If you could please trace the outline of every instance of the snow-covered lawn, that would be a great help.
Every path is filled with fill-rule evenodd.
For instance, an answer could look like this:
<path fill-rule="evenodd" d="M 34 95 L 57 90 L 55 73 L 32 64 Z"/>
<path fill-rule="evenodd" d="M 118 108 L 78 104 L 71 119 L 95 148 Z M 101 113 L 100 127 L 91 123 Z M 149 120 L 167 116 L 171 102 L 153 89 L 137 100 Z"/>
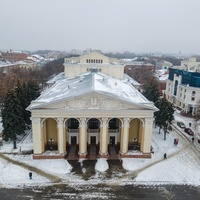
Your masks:
<path fill-rule="evenodd" d="M 105 183 L 110 184 L 114 183 L 121 184 L 169 184 L 183 184 L 200 185 L 200 159 L 199 155 L 200 151 L 200 144 L 195 140 L 194 144 L 192 144 L 190 136 L 182 132 L 178 134 L 175 130 L 167 134 L 167 140 L 163 140 L 163 134 L 162 130 L 160 135 L 158 132 L 158 128 L 154 128 L 153 131 L 152 146 L 154 152 L 151 159 L 144 159 L 122 158 L 122 166 L 127 172 L 120 174 L 120 176 L 105 180 L 102 175 L 108 170 L 109 166 L 107 160 L 104 158 L 97 159 L 95 166 L 96 174 L 87 181 L 72 173 L 72 167 L 67 160 L 60 159 L 50 160 L 33 160 L 31 155 L 21 155 L 19 151 L 27 151 L 32 149 L 32 141 L 31 134 L 28 135 L 24 141 L 18 144 L 18 149 L 14 150 L 13 151 L 11 143 L 5 143 L 0 149 L 0 153 L 12 153 L 5 155 L 11 158 L 35 167 L 60 178 L 62 182 L 73 184 L 92 184 Z M 33 178 L 31 181 L 28 176 L 29 171 L 22 167 L 13 164 L 1 158 L 0 159 L 0 187 L 20 187 L 38 185 L 50 184 L 50 180 L 33 172 Z M 176 113 L 174 118 L 178 121 L 183 121 L 187 126 L 192 122 L 192 128 L 194 131 L 193 121 L 192 119 L 183 117 Z M 174 145 L 174 139 L 176 138 L 180 140 L 177 146 Z M 167 155 L 167 159 L 162 158 L 165 152 Z M 80 159 L 81 168 L 83 160 Z M 83 167 L 82 172 L 84 173 L 85 169 Z M 114 170 L 112 174 L 115 174 Z M 174 123 L 176 126 L 176 121 Z M 181 131 L 178 127 L 177 129 Z"/>

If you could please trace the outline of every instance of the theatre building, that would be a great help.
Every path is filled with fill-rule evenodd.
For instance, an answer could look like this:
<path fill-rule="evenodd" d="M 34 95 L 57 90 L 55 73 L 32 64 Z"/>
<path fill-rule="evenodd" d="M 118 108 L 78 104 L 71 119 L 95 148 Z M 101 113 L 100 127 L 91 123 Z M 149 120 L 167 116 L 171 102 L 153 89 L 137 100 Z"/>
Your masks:
<path fill-rule="evenodd" d="M 152 102 L 148 101 L 137 89 L 139 85 L 137 82 L 124 73 L 124 66 L 123 61 L 105 56 L 96 52 L 92 52 L 78 57 L 66 58 L 64 62 L 64 72 L 55 77 L 48 82 L 49 88 L 42 92 L 41 96 L 31 103 L 28 108 L 32 115 L 32 125 L 34 158 L 59 158 L 76 159 L 80 158 L 95 159 L 101 157 L 113 158 L 130 157 L 151 158 L 151 142 L 152 136 L 153 114 L 157 109 Z"/>

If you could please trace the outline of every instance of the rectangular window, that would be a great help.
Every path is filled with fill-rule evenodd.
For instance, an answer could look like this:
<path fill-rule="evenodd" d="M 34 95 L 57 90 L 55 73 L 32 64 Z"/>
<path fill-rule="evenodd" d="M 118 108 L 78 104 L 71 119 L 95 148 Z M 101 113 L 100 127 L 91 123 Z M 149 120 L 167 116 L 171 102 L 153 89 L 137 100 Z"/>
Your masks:
<path fill-rule="evenodd" d="M 195 101 L 195 97 L 193 97 L 192 96 L 191 101 Z"/>

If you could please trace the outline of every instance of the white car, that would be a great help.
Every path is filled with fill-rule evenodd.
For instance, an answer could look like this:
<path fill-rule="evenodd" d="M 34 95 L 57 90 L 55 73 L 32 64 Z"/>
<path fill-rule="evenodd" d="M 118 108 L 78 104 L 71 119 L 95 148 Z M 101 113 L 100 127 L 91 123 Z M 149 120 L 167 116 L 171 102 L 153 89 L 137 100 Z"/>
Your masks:
<path fill-rule="evenodd" d="M 177 122 L 177 125 L 181 128 L 186 128 L 185 124 L 182 122 Z"/>

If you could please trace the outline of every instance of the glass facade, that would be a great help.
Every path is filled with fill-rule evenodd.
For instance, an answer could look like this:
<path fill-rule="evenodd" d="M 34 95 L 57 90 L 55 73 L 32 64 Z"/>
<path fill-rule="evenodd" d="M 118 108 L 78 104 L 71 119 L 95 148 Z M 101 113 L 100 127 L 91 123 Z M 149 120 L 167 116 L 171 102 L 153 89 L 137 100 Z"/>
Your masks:
<path fill-rule="evenodd" d="M 177 69 L 169 68 L 169 80 L 172 80 L 173 82 L 174 77 L 174 73 L 177 76 L 182 76 L 182 79 L 181 84 L 185 85 L 189 84 L 189 86 L 194 87 L 200 87 L 200 73 L 196 72 L 191 72 Z"/>

